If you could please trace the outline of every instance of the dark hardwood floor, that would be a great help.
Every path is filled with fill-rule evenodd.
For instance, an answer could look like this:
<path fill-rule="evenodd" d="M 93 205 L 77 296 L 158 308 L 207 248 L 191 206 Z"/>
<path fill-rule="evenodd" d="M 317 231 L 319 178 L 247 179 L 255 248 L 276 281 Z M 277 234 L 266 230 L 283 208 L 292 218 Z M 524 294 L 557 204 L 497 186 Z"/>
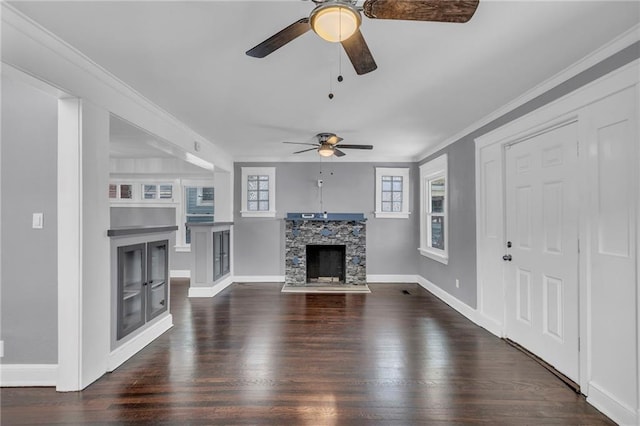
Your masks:
<path fill-rule="evenodd" d="M 213 424 L 342 425 L 435 425 L 463 424 L 594 425 L 613 423 L 532 359 L 475 325 L 415 284 L 371 284 L 372 294 L 280 294 L 281 284 L 235 284 L 212 299 L 186 299 L 187 285 L 174 283 L 170 294 L 175 326 L 114 372 L 106 375 L 82 392 L 58 393 L 52 388 L 5 388 L 0 391 L 2 424 Z"/>

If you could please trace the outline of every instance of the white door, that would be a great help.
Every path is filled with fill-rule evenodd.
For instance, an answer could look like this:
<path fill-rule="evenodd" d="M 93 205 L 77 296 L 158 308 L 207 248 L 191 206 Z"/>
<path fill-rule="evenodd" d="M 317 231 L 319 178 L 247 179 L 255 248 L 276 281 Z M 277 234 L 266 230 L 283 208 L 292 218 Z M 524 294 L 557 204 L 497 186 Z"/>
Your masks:
<path fill-rule="evenodd" d="M 506 148 L 506 239 L 511 248 L 505 247 L 506 259 L 506 313 L 505 330 L 507 337 L 543 359 L 577 383 L 579 370 L 578 325 L 578 260 L 577 123 L 571 123 L 552 129 Z"/>

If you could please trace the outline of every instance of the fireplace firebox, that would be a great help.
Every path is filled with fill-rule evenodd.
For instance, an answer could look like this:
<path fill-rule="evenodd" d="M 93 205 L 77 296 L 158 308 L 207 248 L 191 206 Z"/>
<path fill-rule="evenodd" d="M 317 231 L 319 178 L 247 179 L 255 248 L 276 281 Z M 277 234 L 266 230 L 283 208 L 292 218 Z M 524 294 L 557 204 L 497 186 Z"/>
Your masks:
<path fill-rule="evenodd" d="M 345 261 L 346 245 L 306 245 L 307 279 L 308 283 L 324 282 L 337 283 L 345 283 Z"/>

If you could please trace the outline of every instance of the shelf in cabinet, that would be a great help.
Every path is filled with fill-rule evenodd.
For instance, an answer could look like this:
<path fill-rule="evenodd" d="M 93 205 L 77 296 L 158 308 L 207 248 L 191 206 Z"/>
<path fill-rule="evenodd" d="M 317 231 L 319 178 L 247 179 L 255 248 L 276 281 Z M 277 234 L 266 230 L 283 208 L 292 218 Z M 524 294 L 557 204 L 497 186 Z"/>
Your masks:
<path fill-rule="evenodd" d="M 154 282 L 152 283 L 151 288 L 151 289 L 155 289 L 164 285 L 165 285 L 165 281 L 163 279 L 162 281 Z"/>
<path fill-rule="evenodd" d="M 139 290 L 134 290 L 136 291 L 130 290 L 124 290 L 122 300 L 128 300 L 137 296 L 141 294 L 141 291 Z"/>

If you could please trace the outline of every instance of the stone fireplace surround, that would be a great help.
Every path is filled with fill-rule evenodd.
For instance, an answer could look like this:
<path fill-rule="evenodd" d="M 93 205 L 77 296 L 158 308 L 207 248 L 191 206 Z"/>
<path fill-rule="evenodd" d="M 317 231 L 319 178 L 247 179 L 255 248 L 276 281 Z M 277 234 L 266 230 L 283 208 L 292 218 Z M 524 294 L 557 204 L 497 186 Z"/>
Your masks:
<path fill-rule="evenodd" d="M 306 245 L 345 245 L 346 266 L 345 277 L 345 282 L 337 285 L 366 285 L 366 221 L 364 214 L 338 213 L 288 213 L 285 222 L 285 283 L 294 286 L 303 286 L 307 285 L 306 250 Z"/>

